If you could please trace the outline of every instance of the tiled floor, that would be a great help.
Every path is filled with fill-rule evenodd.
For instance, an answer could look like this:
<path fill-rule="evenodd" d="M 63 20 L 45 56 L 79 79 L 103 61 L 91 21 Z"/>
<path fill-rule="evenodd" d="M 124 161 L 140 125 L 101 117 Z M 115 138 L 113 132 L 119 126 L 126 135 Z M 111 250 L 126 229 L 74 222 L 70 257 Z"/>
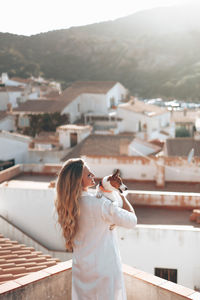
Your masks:
<path fill-rule="evenodd" d="M 200 224 L 198 224 L 195 222 L 190 222 L 189 218 L 192 212 L 192 210 L 175 209 L 166 208 L 154 207 L 138 206 L 134 206 L 138 220 L 138 224 L 144 224 L 159 225 L 157 224 L 166 225 L 179 225 L 192 226 L 198 228 L 200 228 Z"/>

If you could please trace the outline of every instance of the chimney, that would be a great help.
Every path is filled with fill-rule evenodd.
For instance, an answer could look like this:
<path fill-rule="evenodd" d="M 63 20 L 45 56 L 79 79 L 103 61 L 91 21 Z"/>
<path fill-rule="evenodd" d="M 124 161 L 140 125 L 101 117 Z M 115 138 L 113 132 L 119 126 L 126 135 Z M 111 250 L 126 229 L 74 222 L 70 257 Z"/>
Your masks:
<path fill-rule="evenodd" d="M 12 105 L 13 104 L 9 103 L 7 105 L 7 112 L 12 112 Z"/>

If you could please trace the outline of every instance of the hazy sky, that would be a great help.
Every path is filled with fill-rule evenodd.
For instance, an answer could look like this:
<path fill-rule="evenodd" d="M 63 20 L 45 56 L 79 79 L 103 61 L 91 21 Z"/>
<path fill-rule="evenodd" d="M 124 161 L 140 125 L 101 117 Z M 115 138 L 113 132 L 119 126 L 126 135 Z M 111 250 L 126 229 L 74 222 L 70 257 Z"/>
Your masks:
<path fill-rule="evenodd" d="M 164 6 L 175 5 L 190 1 L 192 0 L 97 0 L 29 0 L 1 0 L 0 5 L 1 14 L 0 21 L 0 32 L 7 32 L 19 34 L 29 35 L 52 30 L 68 28 L 74 26 L 84 25 L 107 20 L 111 20 L 128 15 L 140 10 L 148 9 L 159 6 Z"/>

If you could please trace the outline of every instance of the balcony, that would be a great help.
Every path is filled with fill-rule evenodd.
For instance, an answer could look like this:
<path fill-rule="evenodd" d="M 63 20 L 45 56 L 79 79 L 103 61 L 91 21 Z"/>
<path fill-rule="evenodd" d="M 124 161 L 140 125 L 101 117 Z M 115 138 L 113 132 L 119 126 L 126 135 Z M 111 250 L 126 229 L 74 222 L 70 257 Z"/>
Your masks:
<path fill-rule="evenodd" d="M 48 299 L 61 300 L 71 300 L 71 290 L 72 262 L 70 260 L 34 273 L 0 285 L 0 300 L 16 299 L 25 300 L 25 299 L 32 300 L 44 300 Z M 123 270 L 128 300 L 183 300 L 187 299 L 200 300 L 200 293 L 196 292 L 193 290 L 173 283 L 131 267 L 123 265 Z"/>

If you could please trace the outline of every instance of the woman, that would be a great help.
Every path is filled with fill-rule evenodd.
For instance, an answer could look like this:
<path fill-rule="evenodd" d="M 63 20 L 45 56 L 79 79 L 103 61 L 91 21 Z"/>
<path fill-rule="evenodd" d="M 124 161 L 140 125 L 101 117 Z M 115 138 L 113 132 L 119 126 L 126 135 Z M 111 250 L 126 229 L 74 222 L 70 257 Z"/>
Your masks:
<path fill-rule="evenodd" d="M 121 265 L 121 261 L 118 246 L 116 231 L 108 229 L 110 225 L 114 224 L 128 228 L 134 228 L 137 223 L 137 218 L 132 207 L 127 200 L 123 197 L 123 208 L 115 207 L 111 201 L 103 197 L 99 199 L 92 194 L 88 192 L 88 188 L 95 185 L 94 175 L 82 159 L 70 159 L 63 166 L 59 174 L 57 182 L 57 193 L 56 206 L 58 214 L 58 220 L 62 228 L 63 234 L 66 241 L 66 247 L 69 251 L 73 251 L 72 278 L 72 300 L 122 300 L 126 299 L 126 295 Z"/>

